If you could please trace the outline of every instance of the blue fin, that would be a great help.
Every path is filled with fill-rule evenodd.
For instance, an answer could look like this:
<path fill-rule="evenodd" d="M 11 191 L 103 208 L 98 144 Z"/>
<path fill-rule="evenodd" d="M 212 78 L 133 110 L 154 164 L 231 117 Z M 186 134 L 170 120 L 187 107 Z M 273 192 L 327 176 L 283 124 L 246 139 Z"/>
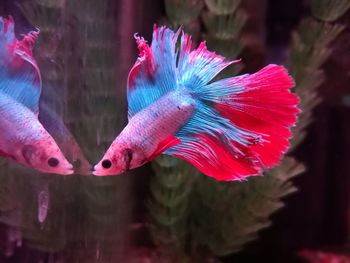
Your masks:
<path fill-rule="evenodd" d="M 169 29 L 164 27 L 159 28 L 155 27 L 153 33 L 151 48 L 142 37 L 135 36 L 140 53 L 136 62 L 129 73 L 128 80 L 128 110 L 129 118 L 144 108 L 148 106 L 165 94 L 177 87 L 176 60 L 176 44 L 179 32 L 175 33 Z"/>
<path fill-rule="evenodd" d="M 153 33 L 151 48 L 142 37 L 136 37 L 136 39 L 140 53 L 139 57 L 130 72 L 128 78 L 128 92 L 129 118 L 161 97 L 170 91 L 180 87 L 185 87 L 191 89 L 195 92 L 210 81 L 221 71 L 226 67 L 239 61 L 225 61 L 224 57 L 220 56 L 208 51 L 203 41 L 197 49 L 193 49 L 193 44 L 189 35 L 185 34 L 179 29 L 176 33 L 165 27 L 155 27 Z M 182 33 L 178 49 L 176 45 L 181 31 Z"/>
<path fill-rule="evenodd" d="M 253 157 L 249 150 L 249 146 L 253 144 L 257 139 L 259 135 L 253 132 L 238 127 L 222 116 L 214 109 L 203 102 L 199 102 L 197 110 L 189 121 L 175 136 L 181 140 L 181 144 L 176 145 L 163 152 L 166 154 L 181 158 L 189 162 L 205 174 L 220 180 L 230 181 L 233 180 L 242 180 L 248 175 L 255 175 L 261 173 L 261 171 L 258 159 Z"/>
<path fill-rule="evenodd" d="M 39 109 L 38 105 L 41 91 L 41 76 L 36 62 L 33 56 L 32 51 L 33 46 L 38 35 L 38 32 L 31 32 L 23 37 L 20 41 L 15 38 L 14 29 L 14 22 L 12 18 L 6 19 L 0 17 L 0 49 L 1 47 L 0 56 L 0 91 L 6 94 L 25 106 L 37 114 Z"/>
<path fill-rule="evenodd" d="M 257 136 L 257 134 L 241 128 L 235 125 L 227 119 L 220 115 L 216 110 L 212 108 L 204 102 L 198 102 L 196 111 L 188 122 L 177 132 L 175 136 L 181 140 L 182 144 L 171 148 L 164 153 L 169 154 L 174 154 L 178 150 L 184 147 L 186 147 L 186 143 L 193 142 L 191 141 L 196 140 L 195 135 L 198 134 L 204 134 L 215 137 L 218 137 L 227 144 L 228 147 L 232 147 L 232 151 L 236 151 L 239 155 L 239 149 L 229 142 L 235 142 L 240 145 L 246 146 L 250 145 L 252 141 L 254 141 Z"/>
<path fill-rule="evenodd" d="M 179 85 L 196 90 L 200 89 L 207 84 L 219 73 L 224 69 L 230 65 L 236 63 L 241 61 L 239 60 L 229 61 L 225 61 L 225 58 L 212 52 L 208 51 L 205 42 L 201 42 L 197 49 L 193 49 L 193 44 L 191 39 L 189 35 L 183 33 L 181 37 L 180 50 L 179 48 L 178 55 L 177 72 Z"/>

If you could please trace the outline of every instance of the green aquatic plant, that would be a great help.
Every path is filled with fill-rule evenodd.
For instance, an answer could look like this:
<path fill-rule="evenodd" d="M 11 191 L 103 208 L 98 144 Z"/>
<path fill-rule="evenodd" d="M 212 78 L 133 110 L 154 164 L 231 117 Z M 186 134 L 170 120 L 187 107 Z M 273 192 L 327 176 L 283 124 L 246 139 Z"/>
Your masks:
<path fill-rule="evenodd" d="M 317 89 L 325 80 L 325 74 L 322 67 L 332 53 L 332 49 L 330 45 L 346 27 L 340 23 L 336 22 L 350 7 L 350 1 L 326 1 L 312 1 L 312 16 L 303 19 L 300 23 L 297 29 L 293 34 L 287 64 L 291 74 L 294 78 L 296 83 L 295 91 L 300 96 L 300 102 L 299 106 L 302 111 L 299 115 L 298 125 L 293 128 L 292 148 L 296 148 L 303 140 L 307 133 L 306 129 L 313 120 L 312 111 L 322 100 L 318 94 Z"/>
<path fill-rule="evenodd" d="M 314 17 L 321 20 L 322 21 L 329 22 L 333 22 L 337 20 L 347 12 L 347 11 L 350 7 L 350 1 L 346 0 L 312 0 L 311 3 L 312 13 Z"/>
<path fill-rule="evenodd" d="M 183 26 L 186 31 L 190 33 L 195 39 L 199 37 L 200 28 L 200 24 L 199 17 L 202 9 L 204 5 L 202 0 L 165 0 L 164 2 L 167 15 L 166 22 L 170 25 L 176 27 Z"/>
<path fill-rule="evenodd" d="M 189 259 L 185 252 L 188 246 L 189 234 L 189 227 L 192 211 L 191 201 L 193 186 L 199 175 L 199 171 L 182 160 L 166 156 L 160 156 L 153 164 L 155 174 L 152 178 L 150 186 L 152 198 L 149 202 L 150 223 L 150 229 L 155 243 L 158 247 L 162 256 L 166 258 L 170 258 L 176 262 L 187 262 Z"/>
<path fill-rule="evenodd" d="M 247 16 L 241 5 L 242 0 L 235 0 L 231 1 L 223 0 L 205 0 L 206 8 L 201 13 L 201 17 L 205 27 L 205 32 L 203 38 L 206 40 L 209 50 L 213 50 L 217 53 L 231 60 L 237 59 L 244 46 L 240 39 L 243 27 L 244 27 L 247 21 Z M 226 75 L 236 75 L 242 68 L 242 62 L 226 70 Z"/>
<path fill-rule="evenodd" d="M 284 206 L 282 198 L 296 191 L 297 189 L 290 180 L 304 171 L 304 166 L 292 158 L 289 157 L 284 159 L 278 167 L 270 171 L 263 176 L 250 178 L 245 182 L 235 182 L 227 183 L 215 181 L 209 178 L 204 177 L 197 181 L 196 190 L 196 202 L 193 209 L 193 218 L 195 227 L 193 227 L 193 235 L 198 247 L 207 252 L 209 256 L 225 256 L 240 251 L 247 243 L 257 239 L 259 231 L 270 226 L 271 224 L 270 216 L 275 212 Z"/>

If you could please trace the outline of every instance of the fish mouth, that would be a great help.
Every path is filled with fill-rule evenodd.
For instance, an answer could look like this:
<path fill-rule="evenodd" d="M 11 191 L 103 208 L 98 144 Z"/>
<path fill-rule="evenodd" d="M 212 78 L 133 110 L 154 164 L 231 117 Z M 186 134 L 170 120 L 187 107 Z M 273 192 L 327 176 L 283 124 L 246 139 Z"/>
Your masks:
<path fill-rule="evenodd" d="M 60 174 L 65 175 L 70 175 L 74 173 L 74 168 L 72 164 L 70 164 L 66 167 L 67 168 L 61 171 L 59 171 Z"/>
<path fill-rule="evenodd" d="M 95 164 L 92 174 L 96 176 L 102 176 L 100 177 L 107 176 L 113 176 L 121 174 L 121 173 L 125 171 L 118 172 L 111 170 L 113 169 L 108 170 L 104 169 L 100 164 L 96 165 Z"/>
<path fill-rule="evenodd" d="M 104 176 L 106 175 L 102 175 L 99 171 L 93 171 L 92 174 L 96 176 Z"/>
<path fill-rule="evenodd" d="M 98 176 L 106 176 L 109 174 L 107 173 L 106 175 L 106 171 L 103 171 L 99 165 L 95 165 L 97 166 L 94 166 L 94 170 L 92 172 L 93 175 Z"/>
<path fill-rule="evenodd" d="M 64 175 L 70 175 L 74 173 L 74 170 L 73 169 L 69 169 L 61 173 Z"/>
<path fill-rule="evenodd" d="M 74 170 L 72 169 L 63 169 L 59 170 L 54 170 L 56 171 L 51 170 L 47 171 L 49 170 L 40 170 L 41 172 L 46 173 L 60 175 L 70 175 L 74 173 Z"/>

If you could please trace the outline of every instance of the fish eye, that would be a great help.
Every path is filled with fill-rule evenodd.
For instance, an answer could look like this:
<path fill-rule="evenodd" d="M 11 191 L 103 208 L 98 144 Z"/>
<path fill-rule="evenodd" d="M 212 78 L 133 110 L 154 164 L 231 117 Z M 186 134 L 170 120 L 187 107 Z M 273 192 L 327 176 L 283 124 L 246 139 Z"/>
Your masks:
<path fill-rule="evenodd" d="M 102 161 L 102 167 L 106 169 L 110 168 L 112 165 L 111 161 L 107 159 L 106 159 Z"/>
<path fill-rule="evenodd" d="M 58 166 L 59 162 L 60 161 L 56 158 L 52 157 L 53 158 L 49 158 L 48 161 L 48 165 L 52 167 L 54 167 Z"/>

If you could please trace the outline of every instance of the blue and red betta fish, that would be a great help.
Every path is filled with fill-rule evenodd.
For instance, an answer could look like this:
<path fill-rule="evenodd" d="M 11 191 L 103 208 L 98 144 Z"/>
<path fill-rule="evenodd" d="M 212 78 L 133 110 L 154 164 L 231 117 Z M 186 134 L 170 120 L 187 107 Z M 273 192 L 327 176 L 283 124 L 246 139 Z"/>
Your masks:
<path fill-rule="evenodd" d="M 239 61 L 225 61 L 224 57 L 208 51 L 203 41 L 195 50 L 190 37 L 179 29 L 176 33 L 165 27 L 154 28 L 151 47 L 143 38 L 135 36 L 140 53 L 136 62 L 129 73 L 127 86 L 128 96 L 128 111 L 129 123 L 115 140 L 95 168 L 94 174 L 100 176 L 118 174 L 140 166 L 150 161 L 162 153 L 182 158 L 196 167 L 205 174 L 218 180 L 230 181 L 243 179 L 248 176 L 261 174 L 265 168 L 270 168 L 277 164 L 289 145 L 288 141 L 291 136 L 290 128 L 296 121 L 298 97 L 289 91 L 295 84 L 283 66 L 269 65 L 254 74 L 247 74 L 215 81 L 214 77 L 225 68 Z"/>
<path fill-rule="evenodd" d="M 21 164 L 45 173 L 68 174 L 73 174 L 73 166 L 65 157 L 61 150 L 54 139 L 48 132 L 44 126 L 44 122 L 49 123 L 46 119 L 46 114 L 40 116 L 39 113 L 39 100 L 41 92 L 41 78 L 39 69 L 32 53 L 32 49 L 39 32 L 31 32 L 23 37 L 21 40 L 16 39 L 14 31 L 14 22 L 12 18 L 7 19 L 0 17 L 0 155 L 12 159 Z M 76 150 L 78 146 L 72 138 L 67 135 L 67 130 L 62 128 L 60 123 L 55 121 L 50 121 L 55 123 L 55 129 L 50 129 L 60 132 L 65 139 L 65 141 L 69 140 L 71 149 L 66 152 L 74 152 L 72 156 L 82 153 Z"/>

